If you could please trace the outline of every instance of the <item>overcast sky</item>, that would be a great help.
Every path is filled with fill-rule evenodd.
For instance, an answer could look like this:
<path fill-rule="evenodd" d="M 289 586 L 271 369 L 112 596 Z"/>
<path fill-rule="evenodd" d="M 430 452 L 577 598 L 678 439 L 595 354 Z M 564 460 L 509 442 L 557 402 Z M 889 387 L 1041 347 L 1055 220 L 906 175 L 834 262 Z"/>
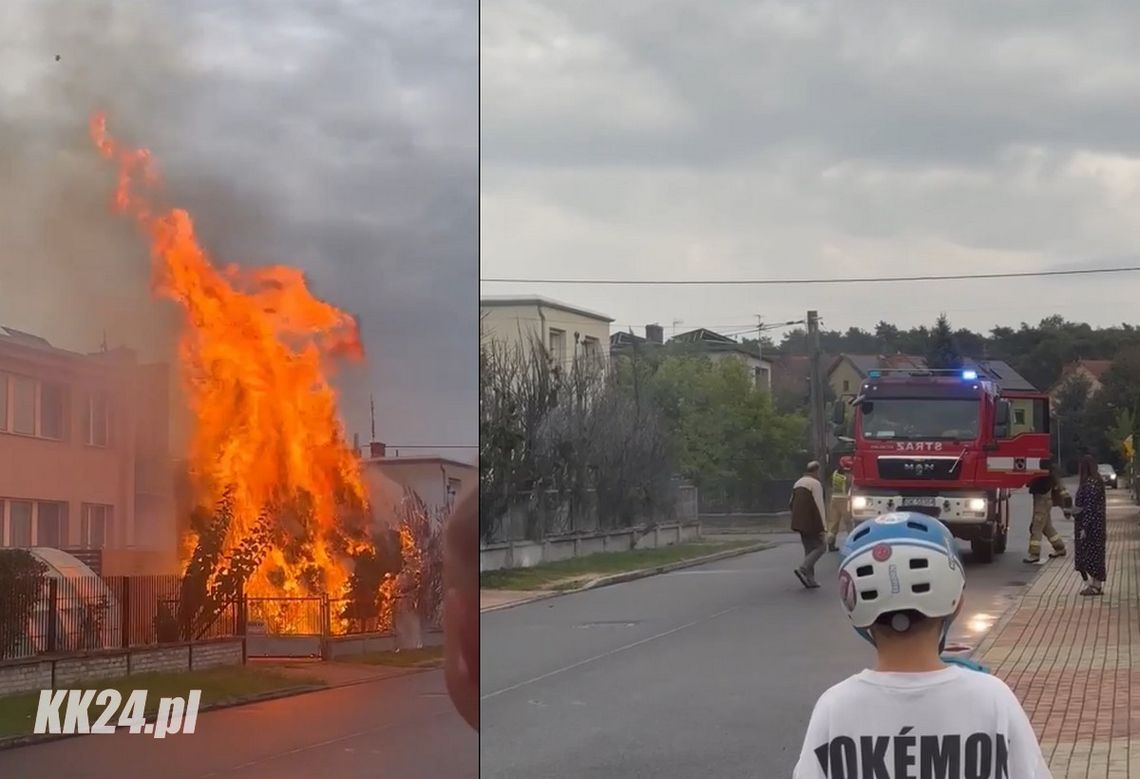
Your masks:
<path fill-rule="evenodd" d="M 482 277 L 767 278 L 940 274 L 1140 265 L 1140 57 L 1137 53 L 1140 5 L 1125 2 L 1004 4 L 974 0 L 928 4 L 884 2 L 613 0 L 485 0 L 482 4 L 481 271 Z M 818 308 L 828 328 L 871 327 L 881 318 L 905 325 L 929 323 L 944 309 L 955 325 L 983 329 L 1055 314 L 1099 324 L 1140 321 L 1140 274 L 1075 279 L 838 287 L 604 287 L 483 284 L 483 294 L 537 293 L 605 312 L 623 329 L 651 323 L 741 331 L 761 314 L 769 321 L 800 319 L 807 308 Z"/>
<path fill-rule="evenodd" d="M 107 109 L 110 129 L 123 142 L 153 149 L 172 204 L 188 206 L 209 249 L 223 260 L 248 264 L 281 263 L 303 267 L 320 296 L 360 317 L 368 365 L 342 375 L 343 405 L 351 431 L 368 438 L 368 395 L 375 392 L 378 437 L 393 444 L 472 444 L 476 439 L 478 17 L 471 0 L 243 1 L 10 0 L 0 10 L 0 323 L 39 333 L 68 348 L 94 350 L 106 328 L 111 342 L 160 349 L 169 304 L 150 300 L 146 251 L 132 227 L 107 209 L 112 171 L 94 152 L 85 130 L 92 109 Z"/>

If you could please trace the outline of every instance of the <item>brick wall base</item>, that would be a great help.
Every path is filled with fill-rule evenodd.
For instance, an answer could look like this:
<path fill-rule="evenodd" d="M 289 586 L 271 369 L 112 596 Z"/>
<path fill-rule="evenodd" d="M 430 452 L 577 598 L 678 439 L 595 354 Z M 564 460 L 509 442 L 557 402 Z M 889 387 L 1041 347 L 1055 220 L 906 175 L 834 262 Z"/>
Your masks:
<path fill-rule="evenodd" d="M 184 672 L 223 666 L 243 665 L 244 660 L 243 641 L 238 637 L 189 643 L 121 650 L 101 650 L 83 653 L 5 661 L 0 662 L 0 697 L 45 689 L 71 687 L 80 682 L 156 672 Z"/>

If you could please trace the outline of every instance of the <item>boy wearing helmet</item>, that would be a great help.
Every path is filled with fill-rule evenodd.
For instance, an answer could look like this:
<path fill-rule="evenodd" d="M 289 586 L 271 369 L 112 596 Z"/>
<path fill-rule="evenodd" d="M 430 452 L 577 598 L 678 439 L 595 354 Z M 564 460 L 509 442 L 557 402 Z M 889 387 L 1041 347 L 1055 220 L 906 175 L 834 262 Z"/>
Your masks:
<path fill-rule="evenodd" d="M 965 578 L 955 540 L 946 527 L 932 517 L 900 511 L 864 522 L 851 533 L 843 548 L 839 574 L 840 599 L 856 631 L 876 647 L 875 669 L 862 671 L 826 691 L 814 707 L 794 779 L 831 779 L 835 777 L 980 776 L 1048 779 L 1052 778 L 1028 719 L 1015 695 L 1000 678 L 946 663 L 941 658 L 950 625 L 961 609 Z"/>

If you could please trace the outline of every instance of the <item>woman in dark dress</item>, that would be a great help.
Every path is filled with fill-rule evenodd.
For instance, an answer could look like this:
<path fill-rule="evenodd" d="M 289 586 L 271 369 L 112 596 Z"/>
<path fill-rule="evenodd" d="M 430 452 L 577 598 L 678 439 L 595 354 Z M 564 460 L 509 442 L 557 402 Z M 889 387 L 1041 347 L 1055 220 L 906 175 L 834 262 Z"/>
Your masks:
<path fill-rule="evenodd" d="M 1097 462 L 1087 454 L 1079 462 L 1079 485 L 1074 501 L 1073 509 L 1075 537 L 1075 568 L 1087 585 L 1080 594 L 1086 596 L 1098 596 L 1102 594 L 1106 576 L 1106 506 L 1105 487 L 1099 475 Z"/>

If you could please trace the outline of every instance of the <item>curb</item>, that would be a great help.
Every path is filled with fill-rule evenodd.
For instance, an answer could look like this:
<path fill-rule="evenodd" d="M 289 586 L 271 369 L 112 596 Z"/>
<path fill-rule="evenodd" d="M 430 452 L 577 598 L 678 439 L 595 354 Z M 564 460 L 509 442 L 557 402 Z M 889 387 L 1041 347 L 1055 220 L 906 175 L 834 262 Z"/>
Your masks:
<path fill-rule="evenodd" d="M 778 544 L 770 542 L 760 542 L 733 549 L 653 567 L 596 578 L 584 585 L 574 589 L 544 592 L 534 597 L 480 609 L 481 614 L 503 610 L 556 597 L 568 595 L 645 578 L 682 569 L 740 556 L 772 548 Z"/>

